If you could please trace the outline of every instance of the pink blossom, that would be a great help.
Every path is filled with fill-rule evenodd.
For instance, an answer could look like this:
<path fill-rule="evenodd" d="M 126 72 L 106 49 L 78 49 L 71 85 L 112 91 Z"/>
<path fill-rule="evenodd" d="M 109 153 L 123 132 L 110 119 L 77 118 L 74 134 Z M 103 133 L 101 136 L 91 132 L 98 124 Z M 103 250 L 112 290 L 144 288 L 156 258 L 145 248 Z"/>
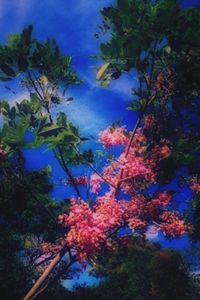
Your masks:
<path fill-rule="evenodd" d="M 151 114 L 152 115 L 147 115 L 144 119 L 144 127 L 149 130 L 150 128 L 151 130 L 154 126 L 156 122 L 156 121 L 155 117 Z"/>
<path fill-rule="evenodd" d="M 73 180 L 74 184 L 79 185 L 83 185 L 87 184 L 87 180 L 86 176 L 76 176 L 78 177 L 74 177 Z M 70 183 L 71 184 L 72 184 L 71 180 Z"/>
<path fill-rule="evenodd" d="M 180 216 L 174 212 L 168 211 L 166 211 L 161 214 L 161 220 L 160 229 L 169 237 L 174 237 L 179 236 L 187 232 L 189 228 L 188 227 Z"/>
<path fill-rule="evenodd" d="M 152 154 L 154 158 L 159 159 L 168 158 L 166 157 L 170 156 L 171 152 L 171 150 L 167 144 L 163 145 L 156 145 L 154 149 L 153 148 L 153 152 Z"/>
<path fill-rule="evenodd" d="M 109 127 L 102 131 L 100 132 L 99 137 L 100 142 L 107 148 L 109 148 L 113 146 L 119 145 L 123 145 L 127 144 L 128 140 L 127 136 L 126 135 L 125 127 L 120 127 L 112 128 L 114 127 Z"/>
<path fill-rule="evenodd" d="M 103 181 L 103 180 L 98 174 L 94 173 L 93 173 L 90 178 L 90 184 L 92 188 L 91 189 L 92 192 L 94 193 L 98 193 L 101 187 L 101 185 Z"/>
<path fill-rule="evenodd" d="M 117 145 L 125 145 L 121 154 L 113 160 L 109 160 L 107 165 L 103 169 L 101 176 L 95 173 L 91 175 L 90 182 L 92 193 L 98 193 L 103 182 L 107 183 L 108 191 L 102 196 L 97 196 L 95 205 L 91 206 L 82 200 L 71 199 L 71 205 L 68 214 L 59 215 L 59 223 L 63 225 L 66 229 L 65 243 L 75 252 L 79 261 L 83 263 L 86 260 L 94 261 L 97 254 L 101 252 L 104 248 L 112 250 L 114 246 L 114 241 L 111 236 L 124 226 L 128 226 L 135 231 L 139 230 L 145 232 L 150 224 L 154 224 L 168 236 L 178 236 L 188 231 L 188 227 L 180 216 L 174 212 L 168 210 L 171 202 L 171 195 L 166 192 L 162 192 L 155 195 L 152 198 L 142 195 L 142 191 L 156 182 L 158 174 L 157 173 L 160 159 L 168 157 L 171 153 L 171 149 L 169 141 L 163 140 L 153 147 L 144 133 L 143 129 L 138 129 L 135 134 L 130 143 L 130 138 L 126 132 L 124 127 L 114 128 L 109 127 L 104 131 L 100 133 L 100 139 L 105 147 L 109 147 Z M 128 195 L 129 200 L 120 200 L 116 198 L 119 189 Z M 197 191 L 199 186 L 197 181 L 193 178 L 192 185 Z"/>
<path fill-rule="evenodd" d="M 191 185 L 191 189 L 196 193 L 200 193 L 200 182 L 196 176 L 194 176 L 190 181 Z"/>
<path fill-rule="evenodd" d="M 147 225 L 146 222 L 145 222 L 138 218 L 131 218 L 130 220 L 129 218 L 128 224 L 131 229 L 136 230 L 145 229 Z"/>

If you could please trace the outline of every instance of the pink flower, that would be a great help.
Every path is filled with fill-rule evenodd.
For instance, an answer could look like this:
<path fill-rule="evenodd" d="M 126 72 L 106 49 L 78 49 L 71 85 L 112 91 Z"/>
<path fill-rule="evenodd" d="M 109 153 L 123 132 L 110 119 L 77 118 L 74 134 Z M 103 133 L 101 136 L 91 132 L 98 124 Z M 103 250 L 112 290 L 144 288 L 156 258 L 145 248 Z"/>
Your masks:
<path fill-rule="evenodd" d="M 167 144 L 162 144 L 164 145 L 156 145 L 154 149 L 153 148 L 153 153 L 152 153 L 154 158 L 159 159 L 168 158 L 166 157 L 170 156 L 171 152 L 171 150 Z"/>
<path fill-rule="evenodd" d="M 86 176 L 77 176 L 76 178 L 75 176 L 73 180 L 76 185 L 83 185 L 87 184 L 87 180 Z M 71 180 L 69 183 L 72 184 Z"/>
<path fill-rule="evenodd" d="M 99 137 L 100 142 L 107 148 L 109 148 L 116 145 L 123 145 L 127 144 L 128 140 L 128 139 L 126 135 L 125 127 L 119 127 L 115 128 L 111 127 L 109 127 L 102 131 L 100 132 Z"/>
<path fill-rule="evenodd" d="M 167 236 L 175 237 L 185 233 L 189 228 L 178 214 L 172 211 L 166 210 L 171 202 L 171 195 L 165 191 L 157 194 L 151 198 L 142 195 L 142 191 L 156 182 L 159 163 L 160 159 L 166 158 L 171 154 L 170 143 L 166 140 L 161 140 L 156 146 L 152 147 L 150 142 L 142 129 L 138 129 L 135 134 L 130 143 L 130 138 L 126 132 L 124 127 L 114 128 L 109 127 L 104 131 L 100 133 L 100 139 L 105 147 L 109 147 L 117 145 L 125 145 L 124 149 L 120 155 L 114 159 L 108 160 L 108 164 L 104 167 L 102 173 L 93 173 L 90 178 L 91 192 L 98 193 L 104 181 L 108 185 L 109 191 L 102 196 L 96 197 L 96 203 L 91 207 L 83 200 L 71 198 L 71 205 L 68 214 L 59 215 L 59 223 L 63 225 L 66 229 L 65 242 L 69 248 L 73 250 L 80 262 L 83 263 L 87 260 L 93 262 L 102 249 L 112 250 L 115 244 L 112 235 L 116 233 L 121 227 L 128 226 L 135 231 L 146 231 L 149 225 L 153 225 L 164 232 Z M 118 200 L 116 196 L 119 190 L 123 191 L 130 200 Z M 191 182 L 192 188 L 196 191 L 200 192 L 198 179 L 193 178 Z M 77 177 L 77 183 L 82 184 L 82 177 Z M 149 119 L 153 124 L 153 117 Z"/>
<path fill-rule="evenodd" d="M 98 174 L 94 173 L 93 173 L 90 178 L 90 184 L 92 188 L 91 189 L 92 192 L 94 193 L 98 193 L 101 187 L 101 185 L 103 181 L 103 180 Z"/>
<path fill-rule="evenodd" d="M 147 115 L 144 119 L 144 127 L 147 129 L 152 129 L 154 126 L 156 122 L 156 120 L 154 116 L 152 115 Z"/>
<path fill-rule="evenodd" d="M 159 193 L 156 198 L 154 198 L 151 202 L 153 205 L 158 206 L 162 206 L 164 207 L 170 204 L 171 199 L 171 195 L 170 194 L 166 192 L 161 192 L 163 193 Z"/>
<path fill-rule="evenodd" d="M 200 193 L 200 182 L 196 176 L 195 176 L 190 180 L 191 184 L 191 189 L 196 193 Z"/>
<path fill-rule="evenodd" d="M 128 224 L 131 229 L 136 230 L 145 229 L 147 225 L 146 222 L 143 221 L 138 218 L 131 218 L 133 219 L 129 219 Z"/>
<path fill-rule="evenodd" d="M 174 237 L 179 236 L 187 232 L 188 232 L 189 227 L 185 224 L 182 218 L 175 213 L 170 211 L 166 211 L 161 214 L 161 220 L 160 229 L 169 237 Z"/>

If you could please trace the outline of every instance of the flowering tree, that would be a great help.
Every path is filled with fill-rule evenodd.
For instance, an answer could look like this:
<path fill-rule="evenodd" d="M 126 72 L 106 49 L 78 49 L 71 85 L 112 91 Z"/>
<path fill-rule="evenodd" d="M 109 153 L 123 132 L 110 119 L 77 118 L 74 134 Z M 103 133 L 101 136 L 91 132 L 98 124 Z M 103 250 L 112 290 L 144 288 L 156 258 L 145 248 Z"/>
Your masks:
<path fill-rule="evenodd" d="M 169 156 L 171 151 L 168 145 L 168 141 L 162 140 L 149 151 L 148 148 L 148 140 L 141 129 L 136 130 L 132 136 L 122 128 L 108 128 L 100 134 L 100 140 L 106 147 L 110 147 L 123 144 L 124 148 L 120 156 L 106 165 L 102 172 L 101 176 L 95 173 L 91 176 L 90 182 L 94 193 L 98 193 L 103 183 L 108 184 L 108 191 L 102 196 L 97 196 L 95 204 L 92 208 L 86 203 L 79 199 L 72 199 L 69 214 L 64 214 L 59 217 L 59 221 L 66 229 L 67 234 L 65 240 L 67 244 L 70 248 L 74 249 L 80 261 L 90 258 L 95 258 L 96 253 L 101 249 L 102 245 L 112 249 L 112 235 L 117 232 L 120 228 L 128 226 L 133 231 L 145 232 L 149 225 L 154 225 L 158 230 L 162 230 L 167 236 L 176 237 L 186 232 L 187 228 L 180 216 L 169 208 L 172 196 L 167 192 L 161 192 L 156 194 L 151 197 L 144 195 L 143 191 L 156 182 L 158 161 L 164 159 Z M 128 200 L 124 200 L 123 195 L 117 196 L 121 190 L 124 195 L 128 196 Z"/>
<path fill-rule="evenodd" d="M 91 206 L 82 199 L 78 199 L 72 198 L 70 208 L 68 213 L 60 215 L 58 220 L 65 230 L 64 238 L 60 240 L 59 245 L 46 244 L 42 245 L 45 255 L 52 253 L 57 254 L 41 277 L 39 279 L 24 299 L 31 299 L 40 289 L 43 290 L 43 282 L 52 270 L 65 254 L 68 258 L 68 268 L 77 261 L 83 264 L 87 261 L 94 264 L 96 256 L 106 249 L 110 251 L 115 248 L 119 230 L 123 228 L 130 228 L 133 233 L 145 233 L 149 225 L 154 225 L 157 231 L 163 231 L 167 236 L 172 237 L 179 236 L 188 231 L 188 227 L 184 222 L 179 213 L 170 209 L 172 195 L 167 191 L 158 193 L 150 197 L 147 192 L 149 187 L 156 182 L 158 175 L 158 162 L 169 156 L 171 152 L 169 140 L 161 140 L 155 145 L 151 145 L 142 128 L 135 128 L 133 132 L 129 133 L 125 127 L 112 128 L 110 127 L 100 133 L 99 139 L 105 147 L 111 148 L 119 145 L 122 146 L 122 151 L 119 157 L 113 158 L 103 169 L 102 173 L 94 173 L 90 179 L 91 188 L 92 192 L 97 194 L 95 204 Z M 103 184 L 107 184 L 107 190 L 100 197 L 99 192 Z"/>
<path fill-rule="evenodd" d="M 122 74 L 135 68 L 138 76 L 138 87 L 133 89 L 134 101 L 130 104 L 129 109 L 137 112 L 138 118 L 132 131 L 128 132 L 126 127 L 109 127 L 99 134 L 99 139 L 105 148 L 121 147 L 121 152 L 119 156 L 111 156 L 101 172 L 95 170 L 90 179 L 91 192 L 96 195 L 95 203 L 89 204 L 86 199 L 72 198 L 68 212 L 58 217 L 64 233 L 62 238 L 55 244 L 43 244 L 44 257 L 50 257 L 53 253 L 53 258 L 50 263 L 23 300 L 33 299 L 47 287 L 50 281 L 48 276 L 56 267 L 65 255 L 65 267 L 60 269 L 60 275 L 78 261 L 84 265 L 87 261 L 94 263 L 97 256 L 106 250 L 112 252 L 120 239 L 120 230 L 124 228 L 134 233 L 144 234 L 152 224 L 156 231 L 162 231 L 167 237 L 176 237 L 187 232 L 189 228 L 178 211 L 173 210 L 171 204 L 173 196 L 169 191 L 159 192 L 152 194 L 150 187 L 165 177 L 169 183 L 179 167 L 185 165 L 190 172 L 192 166 L 191 174 L 195 173 L 194 164 L 198 165 L 198 154 L 199 146 L 198 131 L 194 130 L 189 122 L 185 128 L 182 123 L 187 121 L 183 110 L 197 107 L 195 98 L 199 95 L 200 86 L 198 73 L 200 69 L 199 58 L 199 36 L 195 36 L 191 42 L 191 28 L 195 29 L 193 20 L 199 24 L 199 11 L 191 10 L 182 11 L 177 1 L 130 1 L 118 0 L 114 7 L 107 7 L 102 10 L 105 30 L 109 29 L 112 33 L 107 43 L 101 45 L 101 57 L 106 63 L 98 70 L 97 78 L 103 86 L 109 85 L 110 80 L 119 78 Z M 72 180 L 75 185 L 84 184 L 88 180 L 80 177 Z M 197 180 L 192 178 L 192 188 L 196 191 L 200 190 Z M 182 35 L 186 23 L 188 30 L 184 30 L 184 39 Z M 79 152 L 75 145 L 74 150 Z"/>

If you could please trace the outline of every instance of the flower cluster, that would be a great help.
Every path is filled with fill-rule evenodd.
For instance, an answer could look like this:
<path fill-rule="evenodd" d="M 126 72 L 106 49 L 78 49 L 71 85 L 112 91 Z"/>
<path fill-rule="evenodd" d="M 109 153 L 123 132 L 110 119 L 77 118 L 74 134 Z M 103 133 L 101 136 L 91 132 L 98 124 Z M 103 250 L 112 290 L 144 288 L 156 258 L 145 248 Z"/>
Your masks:
<path fill-rule="evenodd" d="M 170 97 L 174 95 L 174 85 L 175 75 L 173 70 L 167 70 L 165 71 L 160 71 L 157 75 L 153 83 L 153 91 L 155 94 L 159 94 L 159 95 L 162 100 L 166 100 Z"/>
<path fill-rule="evenodd" d="M 151 115 L 147 115 L 144 119 L 144 127 L 149 130 L 153 128 L 156 123 L 156 119 L 155 119 L 154 115 L 150 114 Z"/>
<path fill-rule="evenodd" d="M 170 204 L 171 196 L 165 192 L 157 194 L 154 198 L 150 199 L 141 195 L 137 195 L 129 201 L 123 200 L 117 200 L 112 192 L 108 192 L 103 197 L 98 197 L 94 206 L 90 208 L 89 204 L 81 200 L 71 199 L 71 204 L 69 214 L 64 214 L 59 217 L 59 221 L 66 229 L 67 233 L 65 239 L 67 246 L 73 250 L 80 262 L 84 262 L 86 259 L 91 261 L 95 259 L 96 255 L 101 251 L 103 247 L 112 250 L 114 245 L 113 242 L 112 235 L 122 227 L 127 226 L 134 231 L 145 232 L 149 225 L 156 224 L 158 230 L 162 230 L 167 236 L 172 237 L 178 236 L 188 231 L 188 226 L 185 225 L 184 222 L 178 214 L 164 209 Z"/>
<path fill-rule="evenodd" d="M 85 176 L 76 176 L 78 177 L 74 177 L 73 180 L 74 184 L 79 185 L 83 185 L 87 184 L 87 177 Z M 71 182 L 70 183 L 71 185 Z"/>
<path fill-rule="evenodd" d="M 167 236 L 174 237 L 185 233 L 188 229 L 181 217 L 176 213 L 169 210 L 172 196 L 169 192 L 161 192 L 154 195 L 152 197 L 144 196 L 143 190 L 155 183 L 157 179 L 157 171 L 160 160 L 169 156 L 171 152 L 171 147 L 169 141 L 165 140 L 161 140 L 158 144 L 154 145 L 149 142 L 142 129 L 137 129 L 132 137 L 126 132 L 124 127 L 116 128 L 109 127 L 100 134 L 100 140 L 105 147 L 120 145 L 124 146 L 122 153 L 115 159 L 111 159 L 101 173 L 95 173 L 91 175 L 90 182 L 92 193 L 98 193 L 103 182 L 107 183 L 109 190 L 102 196 L 97 196 L 95 204 L 92 206 L 80 199 L 71 199 L 70 213 L 59 216 L 59 222 L 65 227 L 66 231 L 65 242 L 69 248 L 73 250 L 80 262 L 88 260 L 93 261 L 102 248 L 112 250 L 114 246 L 114 239 L 112 238 L 120 228 L 128 227 L 134 232 L 141 232 L 145 233 L 149 226 L 157 227 L 157 231 L 162 230 Z M 119 191 L 123 191 L 126 200 L 119 199 Z M 193 185 L 197 183 L 193 179 Z"/>
<path fill-rule="evenodd" d="M 134 137 L 132 141 L 131 145 L 129 145 L 130 141 L 130 137 L 128 138 L 128 134 L 124 131 L 124 127 L 113 129 L 113 133 L 114 137 L 112 140 L 110 137 L 110 128 L 106 129 L 103 133 L 103 139 L 104 145 L 111 147 L 111 145 L 124 145 L 124 150 L 120 156 L 115 160 L 111 161 L 103 170 L 102 177 L 96 174 L 92 174 L 90 179 L 91 191 L 94 193 L 98 193 L 104 180 L 108 183 L 115 187 L 116 187 L 120 184 L 122 190 L 126 193 L 131 194 L 139 189 L 146 188 L 152 184 L 156 182 L 157 176 L 157 170 L 158 162 L 162 159 L 167 158 L 171 153 L 169 141 L 165 140 L 161 140 L 158 145 L 154 146 L 150 151 L 148 148 L 148 139 L 145 135 L 142 129 L 138 129 L 135 133 Z"/>
<path fill-rule="evenodd" d="M 90 180 L 91 190 L 94 193 L 98 193 L 100 189 L 101 185 L 103 181 L 103 180 L 104 179 L 97 174 L 95 173 L 91 175 Z"/>
<path fill-rule="evenodd" d="M 158 144 L 158 145 L 155 146 L 152 152 L 152 158 L 156 160 L 158 160 L 166 158 L 170 156 L 171 154 L 171 150 L 169 141 L 165 140 L 161 140 Z"/>
<path fill-rule="evenodd" d="M 7 156 L 7 152 L 2 148 L 1 147 L 0 145 L 0 160 L 5 160 Z"/>
<path fill-rule="evenodd" d="M 128 141 L 128 137 L 127 139 L 126 134 L 125 127 L 109 127 L 102 131 L 100 132 L 99 137 L 100 142 L 107 148 L 109 148 L 116 145 L 123 145 L 127 143 Z"/>
<path fill-rule="evenodd" d="M 191 186 L 192 191 L 196 193 L 200 193 L 200 180 L 195 176 L 190 180 Z"/>
<path fill-rule="evenodd" d="M 110 248 L 111 244 L 108 238 L 110 231 L 123 223 L 123 210 L 119 202 L 113 199 L 110 195 L 97 199 L 97 203 L 93 209 L 89 207 L 88 203 L 81 200 L 72 199 L 70 209 L 69 215 L 64 214 L 64 215 L 59 216 L 59 222 L 65 227 L 70 228 L 66 236 L 65 240 L 67 244 L 70 248 L 74 249 L 80 261 L 82 262 L 86 259 L 92 259 L 101 248 L 103 244 L 106 247 Z"/>
<path fill-rule="evenodd" d="M 73 177 L 73 180 L 71 179 L 66 178 L 62 179 L 62 183 L 65 185 L 86 185 L 88 182 L 88 180 L 86 176 L 76 176 L 78 177 Z"/>
<path fill-rule="evenodd" d="M 171 211 L 165 211 L 161 214 L 160 218 L 162 223 L 160 225 L 160 229 L 169 237 L 176 237 L 188 232 L 189 228 L 188 225 L 186 225 L 181 217 L 177 214 Z"/>

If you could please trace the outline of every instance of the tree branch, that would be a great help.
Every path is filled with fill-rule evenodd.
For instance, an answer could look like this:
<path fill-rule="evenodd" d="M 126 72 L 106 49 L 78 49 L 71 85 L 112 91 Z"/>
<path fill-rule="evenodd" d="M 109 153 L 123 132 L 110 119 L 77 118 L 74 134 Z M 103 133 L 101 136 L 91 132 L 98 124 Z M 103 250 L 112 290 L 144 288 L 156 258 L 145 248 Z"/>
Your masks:
<path fill-rule="evenodd" d="M 60 163 L 63 168 L 64 172 L 65 171 L 69 178 L 79 198 L 80 197 L 81 199 L 81 195 L 76 183 L 73 176 L 70 171 L 68 167 L 67 166 L 67 165 L 64 160 L 64 158 L 62 154 L 62 151 L 59 145 L 57 148 L 60 156 L 60 160 L 57 154 L 55 153 L 57 152 L 54 152 L 56 156 L 56 157 Z"/>
<path fill-rule="evenodd" d="M 65 245 L 61 250 L 55 257 L 51 262 L 44 272 L 43 273 L 38 279 L 33 286 L 25 296 L 23 299 L 24 300 L 29 300 L 33 299 L 32 297 L 36 294 L 38 290 L 46 279 L 50 273 L 54 270 L 57 265 L 61 260 L 66 253 L 67 252 L 67 248 Z"/>

